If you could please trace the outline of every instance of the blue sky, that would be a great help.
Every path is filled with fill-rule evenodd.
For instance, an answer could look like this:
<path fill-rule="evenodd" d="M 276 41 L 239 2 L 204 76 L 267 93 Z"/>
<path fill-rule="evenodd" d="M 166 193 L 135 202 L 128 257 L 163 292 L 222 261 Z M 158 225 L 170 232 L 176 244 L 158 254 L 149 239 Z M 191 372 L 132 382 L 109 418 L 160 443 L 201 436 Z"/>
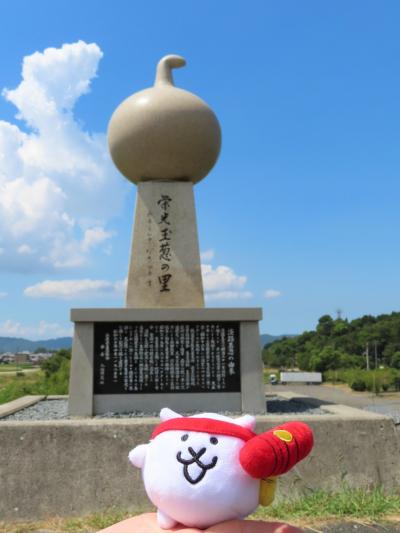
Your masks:
<path fill-rule="evenodd" d="M 127 273 L 135 190 L 112 166 L 106 148 L 105 134 L 112 111 L 127 95 L 152 85 L 157 61 L 168 52 L 184 55 L 188 65 L 174 74 L 176 85 L 198 94 L 215 110 L 223 131 L 222 151 L 216 167 L 195 189 L 200 246 L 208 274 L 205 282 L 207 306 L 262 306 L 265 315 L 260 329 L 264 334 L 297 333 L 314 327 L 319 316 L 341 309 L 346 318 L 399 311 L 400 96 L 400 6 L 398 2 L 346 1 L 170 1 L 17 1 L 1 5 L 0 60 L 0 206 L 0 335 L 47 338 L 70 333 L 69 308 L 123 306 L 123 282 Z"/>

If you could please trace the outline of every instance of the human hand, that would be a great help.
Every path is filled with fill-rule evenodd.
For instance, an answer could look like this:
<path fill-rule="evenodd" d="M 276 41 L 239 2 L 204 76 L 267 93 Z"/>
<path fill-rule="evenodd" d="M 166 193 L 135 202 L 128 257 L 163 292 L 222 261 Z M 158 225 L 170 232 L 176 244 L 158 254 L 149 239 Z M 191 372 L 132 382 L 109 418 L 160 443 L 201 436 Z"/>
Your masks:
<path fill-rule="evenodd" d="M 201 530 L 184 526 L 177 526 L 171 529 L 166 530 L 162 529 L 157 525 L 156 513 L 146 513 L 127 519 L 97 533 L 194 533 L 302 533 L 302 530 L 294 526 L 279 522 L 267 522 L 248 520 L 233 520 L 220 523 L 210 527 L 205 530 Z"/>

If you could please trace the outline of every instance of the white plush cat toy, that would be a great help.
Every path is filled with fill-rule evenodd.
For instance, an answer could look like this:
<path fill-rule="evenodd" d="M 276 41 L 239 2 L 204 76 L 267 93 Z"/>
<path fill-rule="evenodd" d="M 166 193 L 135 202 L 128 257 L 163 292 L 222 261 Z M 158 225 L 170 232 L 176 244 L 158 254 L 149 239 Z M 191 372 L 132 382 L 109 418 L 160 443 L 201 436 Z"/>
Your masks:
<path fill-rule="evenodd" d="M 275 477 L 286 472 L 309 453 L 313 445 L 312 430 L 303 422 L 289 422 L 259 435 L 254 434 L 255 418 L 249 415 L 234 419 L 222 415 L 207 413 L 184 417 L 164 407 L 160 413 L 161 422 L 155 429 L 148 444 L 137 445 L 130 453 L 129 459 L 134 466 L 141 468 L 146 491 L 151 501 L 157 508 L 158 525 L 166 530 L 179 523 L 184 525 L 203 529 L 226 520 L 244 518 L 256 509 L 268 482 L 273 484 Z"/>

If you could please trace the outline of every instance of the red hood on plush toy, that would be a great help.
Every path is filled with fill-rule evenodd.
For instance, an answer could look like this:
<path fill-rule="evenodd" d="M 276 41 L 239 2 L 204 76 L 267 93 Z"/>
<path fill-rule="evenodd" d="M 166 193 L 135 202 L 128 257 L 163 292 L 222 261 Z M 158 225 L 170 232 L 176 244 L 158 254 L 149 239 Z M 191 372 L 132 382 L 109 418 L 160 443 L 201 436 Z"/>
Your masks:
<path fill-rule="evenodd" d="M 199 432 L 217 435 L 231 436 L 246 441 L 240 451 L 239 460 L 242 467 L 252 478 L 261 479 L 286 473 L 297 463 L 306 457 L 310 452 L 313 446 L 313 434 L 309 426 L 301 422 L 289 422 L 258 435 L 249 429 L 227 421 L 208 418 L 182 417 L 167 420 L 156 427 L 152 435 L 152 440 L 164 431 L 179 430 Z"/>

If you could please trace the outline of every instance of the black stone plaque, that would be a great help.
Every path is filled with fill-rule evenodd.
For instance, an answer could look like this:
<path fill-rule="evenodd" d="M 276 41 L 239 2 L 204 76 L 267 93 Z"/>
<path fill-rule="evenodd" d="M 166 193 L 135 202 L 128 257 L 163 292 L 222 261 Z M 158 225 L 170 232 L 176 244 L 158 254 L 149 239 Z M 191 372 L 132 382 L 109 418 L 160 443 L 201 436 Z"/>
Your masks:
<path fill-rule="evenodd" d="M 124 322 L 120 323 L 100 322 L 94 324 L 94 394 L 177 393 L 200 392 L 240 392 L 240 337 L 239 322 L 183 322 L 177 323 Z"/>

